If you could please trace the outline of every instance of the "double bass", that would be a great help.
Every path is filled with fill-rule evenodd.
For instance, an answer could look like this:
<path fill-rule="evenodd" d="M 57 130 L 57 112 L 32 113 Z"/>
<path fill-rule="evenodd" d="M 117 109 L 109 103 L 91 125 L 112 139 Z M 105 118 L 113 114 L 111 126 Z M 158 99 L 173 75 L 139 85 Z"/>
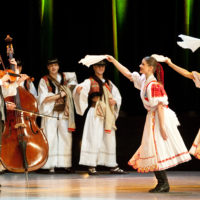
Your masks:
<path fill-rule="evenodd" d="M 37 102 L 34 96 L 25 89 L 20 86 L 17 88 L 17 92 L 16 96 L 8 97 L 4 100 L 6 101 L 15 103 L 17 109 L 12 111 L 8 110 L 6 115 L 6 119 L 3 134 L 2 132 L 1 151 L 1 161 L 5 168 L 13 172 L 28 172 L 36 170 L 42 167 L 46 163 L 48 156 L 48 143 L 46 138 L 42 130 L 38 126 L 36 122 L 36 117 L 33 113 L 38 113 Z M 13 53 L 12 38 L 8 35 L 5 40 L 7 43 L 7 52 L 9 59 L 13 59 Z M 28 110 L 32 112 L 22 112 L 17 110 Z M 11 65 L 11 70 L 15 71 L 14 67 L 15 66 Z"/>

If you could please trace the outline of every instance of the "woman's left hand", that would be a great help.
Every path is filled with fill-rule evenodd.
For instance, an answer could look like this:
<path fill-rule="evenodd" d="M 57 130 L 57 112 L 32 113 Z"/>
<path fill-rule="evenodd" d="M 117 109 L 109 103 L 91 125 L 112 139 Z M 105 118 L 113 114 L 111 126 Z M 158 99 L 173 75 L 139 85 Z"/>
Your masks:
<path fill-rule="evenodd" d="M 166 133 L 165 128 L 161 127 L 160 130 L 162 136 L 165 141 L 166 139 L 167 141 L 168 137 Z"/>

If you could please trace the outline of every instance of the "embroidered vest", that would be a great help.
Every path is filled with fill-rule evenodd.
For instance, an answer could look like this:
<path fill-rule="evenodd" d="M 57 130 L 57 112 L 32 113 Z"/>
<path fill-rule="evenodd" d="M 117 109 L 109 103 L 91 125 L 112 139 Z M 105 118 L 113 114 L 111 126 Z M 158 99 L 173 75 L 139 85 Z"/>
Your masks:
<path fill-rule="evenodd" d="M 58 99 L 55 103 L 53 111 L 62 112 L 64 111 L 65 107 L 65 97 L 61 98 L 60 98 L 58 102 Z M 45 80 L 48 90 L 48 92 L 53 92 L 53 88 L 51 86 L 49 81 L 52 81 L 50 80 L 49 79 L 47 75 L 42 78 Z M 63 85 L 67 85 L 68 81 L 67 81 L 65 76 L 63 72 L 62 76 L 64 77 L 62 77 L 64 81 L 63 80 Z"/>
<path fill-rule="evenodd" d="M 53 92 L 53 90 L 49 82 L 51 80 L 49 80 L 47 75 L 46 75 L 42 77 L 45 81 L 48 89 L 48 92 Z M 63 85 L 67 85 L 68 83 L 68 81 L 67 81 L 65 76 L 64 73 L 62 73 L 62 77 L 64 81 Z"/>
<path fill-rule="evenodd" d="M 89 95 L 96 93 L 98 96 L 98 93 L 100 97 L 100 87 L 98 82 L 96 81 L 91 77 L 92 78 L 89 78 L 91 82 L 91 87 L 90 88 Z M 106 83 L 104 84 L 109 91 L 111 91 L 111 90 L 110 86 Z"/>

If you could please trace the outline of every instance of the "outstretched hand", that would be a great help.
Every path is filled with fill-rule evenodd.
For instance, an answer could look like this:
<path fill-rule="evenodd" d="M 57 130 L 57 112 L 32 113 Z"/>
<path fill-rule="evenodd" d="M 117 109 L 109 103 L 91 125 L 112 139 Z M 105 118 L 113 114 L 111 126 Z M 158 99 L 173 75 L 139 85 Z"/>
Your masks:
<path fill-rule="evenodd" d="M 106 54 L 106 58 L 109 62 L 113 62 L 115 59 L 113 56 L 107 55 Z"/>
<path fill-rule="evenodd" d="M 165 63 L 169 65 L 170 64 L 172 63 L 171 59 L 167 57 L 167 60 L 166 58 Z"/>

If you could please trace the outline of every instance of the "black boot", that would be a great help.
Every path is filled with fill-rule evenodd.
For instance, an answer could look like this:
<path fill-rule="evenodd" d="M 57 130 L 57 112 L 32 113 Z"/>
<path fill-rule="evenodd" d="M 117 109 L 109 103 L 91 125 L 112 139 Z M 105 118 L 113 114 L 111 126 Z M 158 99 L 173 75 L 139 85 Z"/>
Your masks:
<path fill-rule="evenodd" d="M 158 181 L 158 183 L 155 188 L 154 188 L 148 191 L 151 193 L 158 193 L 169 192 L 170 189 L 168 181 L 166 174 L 166 172 L 164 171 L 156 171 L 154 172 L 156 177 L 156 178 Z"/>

